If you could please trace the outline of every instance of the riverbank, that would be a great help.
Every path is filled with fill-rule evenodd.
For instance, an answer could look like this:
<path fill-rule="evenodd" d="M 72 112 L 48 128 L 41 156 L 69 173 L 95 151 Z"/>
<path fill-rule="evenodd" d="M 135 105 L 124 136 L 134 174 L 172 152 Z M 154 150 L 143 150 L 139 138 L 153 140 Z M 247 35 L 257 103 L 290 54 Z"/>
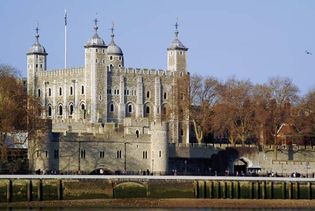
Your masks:
<path fill-rule="evenodd" d="M 110 208 L 140 208 L 138 207 L 147 208 L 309 208 L 315 208 L 315 200 L 282 200 L 276 199 L 276 200 L 234 199 L 150 199 L 145 198 L 141 199 L 100 199 L 78 200 L 68 200 L 40 201 L 22 202 L 0 203 L 0 208 L 10 208 L 8 207 L 17 208 L 43 208 L 47 207 L 51 208 L 66 207 L 94 207 L 103 208 L 101 207 Z"/>

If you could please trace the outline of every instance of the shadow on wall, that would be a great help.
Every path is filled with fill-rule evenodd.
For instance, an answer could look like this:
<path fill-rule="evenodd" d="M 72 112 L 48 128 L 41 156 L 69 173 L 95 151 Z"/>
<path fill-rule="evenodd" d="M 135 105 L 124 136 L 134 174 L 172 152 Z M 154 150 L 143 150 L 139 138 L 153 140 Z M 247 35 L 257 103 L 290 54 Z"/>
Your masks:
<path fill-rule="evenodd" d="M 233 148 L 227 148 L 224 150 L 222 150 L 218 152 L 218 153 L 211 156 L 210 162 L 210 166 L 212 174 L 221 175 L 229 174 L 233 174 L 234 169 L 233 165 L 234 161 L 238 160 L 240 157 L 240 155 L 237 149 Z"/>

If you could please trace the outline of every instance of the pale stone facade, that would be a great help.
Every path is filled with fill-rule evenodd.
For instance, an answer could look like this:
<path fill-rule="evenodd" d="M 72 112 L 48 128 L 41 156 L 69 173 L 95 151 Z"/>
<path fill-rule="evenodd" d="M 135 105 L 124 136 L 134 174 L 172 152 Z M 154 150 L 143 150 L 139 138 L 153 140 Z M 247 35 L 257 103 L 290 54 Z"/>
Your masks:
<path fill-rule="evenodd" d="M 167 70 L 160 70 L 133 68 L 124 68 L 124 56 L 121 50 L 114 41 L 114 33 L 108 47 L 99 35 L 97 24 L 94 25 L 95 34 L 85 45 L 85 58 L 84 67 L 52 70 L 47 70 L 47 54 L 43 46 L 39 42 L 38 30 L 36 36 L 36 42 L 27 54 L 27 84 L 28 94 L 36 96 L 40 99 L 43 106 L 43 118 L 52 119 L 52 133 L 62 133 L 56 139 L 51 136 L 44 136 L 41 141 L 30 141 L 29 157 L 32 169 L 49 169 L 65 171 L 91 171 L 98 168 L 104 168 L 114 171 L 118 170 L 133 171 L 148 170 L 156 172 L 163 172 L 167 171 L 168 149 L 168 143 L 189 143 L 189 122 L 187 106 L 184 102 L 184 98 L 188 98 L 188 92 L 189 74 L 186 67 L 187 59 L 187 49 L 178 39 L 178 32 L 176 27 L 176 37 L 167 51 Z M 187 86 L 178 86 L 185 82 Z"/>

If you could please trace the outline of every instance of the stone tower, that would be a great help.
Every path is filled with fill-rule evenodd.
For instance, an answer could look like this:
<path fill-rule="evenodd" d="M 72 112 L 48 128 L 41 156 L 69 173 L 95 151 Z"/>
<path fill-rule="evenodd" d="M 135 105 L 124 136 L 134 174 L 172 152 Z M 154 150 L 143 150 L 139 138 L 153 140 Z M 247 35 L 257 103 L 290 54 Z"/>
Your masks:
<path fill-rule="evenodd" d="M 37 72 L 41 71 L 45 71 L 46 69 L 47 54 L 45 49 L 39 42 L 39 35 L 38 31 L 39 31 L 38 27 L 36 27 L 36 33 L 35 38 L 36 38 L 35 42 L 29 50 L 27 54 L 27 91 L 29 95 L 38 96 L 39 98 L 42 94 L 43 95 L 40 91 L 45 89 L 39 89 L 43 86 L 46 86 L 43 84 L 37 84 L 37 75 L 36 77 Z"/>
<path fill-rule="evenodd" d="M 176 21 L 175 28 L 175 38 L 172 42 L 170 46 L 167 50 L 167 70 L 174 72 L 174 76 L 172 85 L 173 89 L 173 98 L 172 109 L 173 117 L 171 121 L 173 121 L 170 127 L 170 131 L 177 142 L 182 143 L 189 143 L 189 74 L 187 70 L 187 54 L 188 48 L 184 46 L 178 38 L 179 31 L 178 30 L 178 24 Z"/>
<path fill-rule="evenodd" d="M 93 36 L 87 43 L 84 47 L 85 47 L 85 83 L 86 87 L 81 87 L 81 94 L 86 96 L 86 112 L 87 117 L 91 123 L 102 122 L 106 122 L 107 107 L 105 102 L 107 102 L 107 94 L 105 89 L 104 91 L 104 87 L 107 87 L 107 74 L 105 66 L 106 66 L 106 46 L 104 41 L 98 34 L 97 29 L 98 31 L 97 19 L 95 19 L 95 24 L 94 28 L 95 32 Z"/>

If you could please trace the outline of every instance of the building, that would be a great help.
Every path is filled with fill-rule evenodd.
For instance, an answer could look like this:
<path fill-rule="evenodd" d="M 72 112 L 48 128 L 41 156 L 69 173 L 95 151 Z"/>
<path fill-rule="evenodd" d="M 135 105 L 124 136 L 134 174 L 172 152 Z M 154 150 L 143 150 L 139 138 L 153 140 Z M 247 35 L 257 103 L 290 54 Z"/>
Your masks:
<path fill-rule="evenodd" d="M 114 31 L 112 27 L 111 40 L 108 46 L 98 34 L 97 20 L 95 19 L 94 34 L 84 46 L 85 56 L 84 67 L 47 70 L 47 60 L 48 54 L 39 41 L 38 27 L 36 31 L 36 41 L 27 53 L 27 86 L 28 94 L 39 98 L 43 107 L 42 117 L 52 121 L 51 133 L 43 134 L 29 143 L 29 152 L 30 166 L 32 170 L 49 170 L 67 172 L 73 172 L 77 171 L 90 172 L 96 169 L 107 169 L 111 171 L 150 171 L 162 173 L 168 170 L 168 143 L 189 143 L 189 129 L 188 100 L 188 93 L 189 74 L 186 67 L 188 49 L 178 39 L 178 25 L 176 24 L 175 38 L 167 50 L 167 70 L 128 68 L 124 66 L 124 57 L 122 49 L 114 42 Z"/>

